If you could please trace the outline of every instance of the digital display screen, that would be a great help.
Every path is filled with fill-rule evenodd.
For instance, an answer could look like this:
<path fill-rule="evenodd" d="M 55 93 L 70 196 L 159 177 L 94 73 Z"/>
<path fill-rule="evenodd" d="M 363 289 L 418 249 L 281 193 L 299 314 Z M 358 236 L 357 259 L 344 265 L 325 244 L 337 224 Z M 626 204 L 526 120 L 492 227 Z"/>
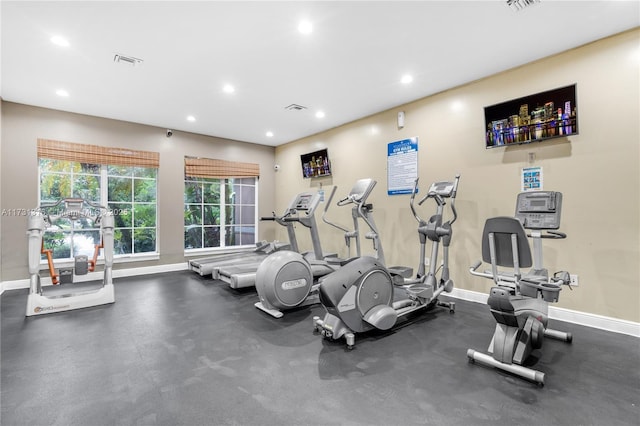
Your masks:
<path fill-rule="evenodd" d="M 331 166 L 328 155 L 327 148 L 322 150 L 307 154 L 301 155 L 301 163 L 304 178 L 322 177 L 331 175 Z"/>
<path fill-rule="evenodd" d="M 498 104 L 485 107 L 485 142 L 486 148 L 490 148 L 522 144 L 578 134 L 578 114 L 576 94 L 576 84 L 527 96 Z"/>
<path fill-rule="evenodd" d="M 311 199 L 311 195 L 309 194 L 305 194 L 300 196 L 299 196 L 296 203 L 296 209 L 299 210 L 308 210 Z"/>

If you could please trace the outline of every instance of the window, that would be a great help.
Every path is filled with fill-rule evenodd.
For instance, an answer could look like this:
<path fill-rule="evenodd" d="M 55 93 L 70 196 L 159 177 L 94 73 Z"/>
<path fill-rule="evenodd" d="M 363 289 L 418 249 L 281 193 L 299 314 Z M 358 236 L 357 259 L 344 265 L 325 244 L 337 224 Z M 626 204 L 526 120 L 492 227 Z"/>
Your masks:
<path fill-rule="evenodd" d="M 56 202 L 63 198 L 81 198 L 108 207 L 114 215 L 114 256 L 157 252 L 157 165 L 160 159 L 157 153 L 110 148 L 38 139 L 39 172 L 40 176 L 39 205 Z M 81 253 L 92 257 L 95 245 L 100 243 L 100 227 L 88 218 L 75 221 L 60 218 L 45 233 L 43 239 L 45 248 L 53 250 L 53 259 L 70 259 Z M 90 162 L 81 162 L 87 158 Z"/>
<path fill-rule="evenodd" d="M 252 245 L 256 243 L 257 215 L 257 185 L 259 174 L 259 164 L 232 162 L 226 160 L 185 157 L 184 227 L 184 250 L 193 250 Z"/>
<path fill-rule="evenodd" d="M 56 202 L 63 198 L 75 197 L 84 199 L 94 202 L 100 202 L 101 177 L 100 172 L 101 166 L 96 164 L 82 163 L 58 160 L 39 159 L 40 181 L 39 205 Z M 80 253 L 92 257 L 94 249 L 94 245 L 100 243 L 100 229 L 92 221 L 86 218 L 76 221 L 72 221 L 68 219 L 59 219 L 52 223 L 52 229 L 46 231 L 43 238 L 45 248 L 52 250 L 53 259 L 71 258 Z"/>
<path fill-rule="evenodd" d="M 115 223 L 114 238 L 114 255 L 156 252 L 156 225 L 157 221 L 156 204 L 157 193 L 156 188 L 157 169 L 149 168 L 118 166 L 107 166 L 108 194 L 108 206 L 114 214 Z"/>
<path fill-rule="evenodd" d="M 256 241 L 256 213 L 257 181 L 256 177 L 246 178 L 230 178 L 226 179 L 186 177 L 185 182 L 184 207 L 184 232 L 185 250 L 248 245 L 253 245 Z"/>

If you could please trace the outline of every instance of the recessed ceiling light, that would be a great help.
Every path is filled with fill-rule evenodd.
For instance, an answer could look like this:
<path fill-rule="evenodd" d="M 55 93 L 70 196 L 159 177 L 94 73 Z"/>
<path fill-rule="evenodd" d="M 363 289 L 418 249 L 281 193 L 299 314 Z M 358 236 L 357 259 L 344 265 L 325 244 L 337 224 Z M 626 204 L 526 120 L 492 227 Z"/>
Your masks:
<path fill-rule="evenodd" d="M 232 85 L 228 84 L 225 84 L 223 87 L 223 91 L 226 93 L 232 93 L 236 90 L 235 89 Z"/>
<path fill-rule="evenodd" d="M 50 40 L 52 43 L 62 47 L 69 47 L 70 44 L 69 44 L 68 40 L 63 37 L 59 36 L 52 36 Z"/>
<path fill-rule="evenodd" d="M 405 74 L 407 75 L 402 76 L 401 80 L 400 80 L 402 84 L 408 84 L 412 82 L 413 81 L 413 77 L 411 75 Z"/>
<path fill-rule="evenodd" d="M 322 111 L 317 111 L 315 115 L 317 118 L 321 118 L 325 117 L 325 113 Z"/>
<path fill-rule="evenodd" d="M 298 27 L 298 31 L 303 34 L 310 34 L 313 30 L 313 26 L 311 22 L 306 20 L 304 20 L 299 23 Z"/>
<path fill-rule="evenodd" d="M 196 120 L 196 118 L 194 116 L 190 115 L 186 117 L 187 121 L 191 122 L 195 122 Z"/>
<path fill-rule="evenodd" d="M 274 136 L 274 133 L 270 131 L 267 131 L 266 134 L 267 138 L 268 136 L 269 138 Z"/>
<path fill-rule="evenodd" d="M 60 89 L 56 91 L 56 93 L 57 95 L 63 97 L 68 97 L 69 95 L 69 94 L 66 90 L 62 89 Z"/>

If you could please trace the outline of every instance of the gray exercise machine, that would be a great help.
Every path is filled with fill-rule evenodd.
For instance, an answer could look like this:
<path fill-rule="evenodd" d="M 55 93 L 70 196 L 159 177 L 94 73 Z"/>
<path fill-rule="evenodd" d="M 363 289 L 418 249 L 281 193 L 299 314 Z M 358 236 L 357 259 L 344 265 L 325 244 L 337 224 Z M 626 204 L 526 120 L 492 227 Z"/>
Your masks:
<path fill-rule="evenodd" d="M 366 238 L 373 240 L 373 247 L 378 257 L 382 256 L 382 252 L 377 231 L 372 213 L 373 207 L 367 200 L 376 184 L 376 180 L 368 179 L 360 179 L 355 184 L 347 196 L 337 202 L 337 206 L 345 206 L 353 204 L 352 215 L 354 226 L 353 230 L 334 223 L 326 219 L 326 214 L 338 187 L 334 187 L 325 208 L 323 219 L 326 223 L 343 231 L 349 257 L 345 259 L 334 256 L 314 259 L 291 251 L 281 251 L 273 254 L 259 266 L 256 275 L 256 288 L 260 301 L 254 304 L 259 309 L 276 318 L 281 318 L 284 311 L 294 308 L 319 303 L 317 291 L 318 281 L 327 276 L 351 261 L 351 240 L 355 238 L 357 258 L 361 255 L 359 220 L 363 220 L 369 227 L 371 231 L 366 234 Z"/>
<path fill-rule="evenodd" d="M 295 201 L 295 197 L 281 216 L 277 216 L 274 211 L 273 216 L 261 217 L 260 221 L 274 221 L 279 224 L 286 227 L 289 239 L 289 243 L 285 243 L 277 241 L 270 242 L 266 241 L 257 242 L 255 249 L 249 252 L 232 253 L 193 259 L 188 262 L 188 268 L 202 276 L 206 276 L 214 274 L 217 269 L 224 265 L 236 265 L 246 263 L 255 263 L 265 258 L 272 253 L 281 250 L 289 250 L 298 251 L 298 247 L 295 233 L 292 222 L 285 222 L 284 219 L 292 213 L 291 206 Z"/>
<path fill-rule="evenodd" d="M 27 301 L 26 316 L 40 315 L 114 303 L 115 295 L 112 279 L 113 252 L 114 242 L 114 217 L 110 210 L 105 207 L 80 198 L 66 198 L 54 203 L 41 204 L 38 209 L 31 211 L 28 217 L 28 263 L 30 278 L 30 287 Z M 92 260 L 85 255 L 77 255 L 74 260 L 74 268 L 67 268 L 56 273 L 54 265 L 52 251 L 44 248 L 43 236 L 47 229 L 53 226 L 59 219 L 67 219 L 74 222 L 83 219 L 92 220 L 95 225 L 100 227 L 101 243 L 94 246 L 94 254 Z M 40 262 L 42 253 L 47 257 L 49 271 L 53 285 L 64 284 L 72 284 L 74 275 L 84 275 L 95 270 L 100 249 L 104 252 L 104 273 L 102 286 L 95 290 L 76 291 L 69 293 L 46 296 L 43 292 L 40 274 Z"/>
<path fill-rule="evenodd" d="M 273 261 L 273 255 L 279 253 L 294 253 L 298 254 L 307 261 L 322 261 L 326 258 L 335 257 L 336 253 L 324 253 L 320 241 L 315 215 L 319 206 L 322 201 L 323 195 L 319 190 L 315 192 L 304 192 L 297 195 L 289 205 L 288 212 L 281 220 L 292 232 L 289 237 L 291 241 L 296 241 L 294 224 L 300 224 L 309 231 L 313 250 L 311 252 L 299 253 L 299 250 L 279 250 L 261 258 L 254 262 L 227 265 L 223 265 L 213 271 L 212 277 L 227 283 L 233 288 L 240 288 L 253 287 L 256 283 L 257 271 L 263 263 Z M 292 246 L 298 248 L 297 242 Z"/>
<path fill-rule="evenodd" d="M 312 256 L 321 251 L 319 240 L 315 234 L 315 223 L 309 228 L 316 210 L 324 195 L 319 191 L 300 193 L 293 197 L 282 215 L 278 216 L 262 217 L 261 221 L 273 220 L 287 229 L 289 243 L 271 242 L 264 241 L 256 244 L 256 248 L 250 252 L 235 253 L 215 256 L 190 261 L 190 269 L 202 275 L 211 275 L 212 279 L 224 281 L 235 289 L 255 286 L 255 272 L 262 261 L 275 252 L 286 250 L 300 252 L 294 225 L 300 223 L 311 230 L 314 249 Z M 309 218 L 299 221 L 295 217 L 300 215 Z M 308 251 L 302 254 L 308 256 Z"/>
<path fill-rule="evenodd" d="M 562 196 L 560 192 L 543 191 L 518 194 L 515 217 L 495 217 L 487 220 L 484 227 L 482 241 L 482 260 L 475 263 L 470 269 L 471 274 L 494 280 L 495 286 L 491 288 L 487 303 L 497 324 L 488 351 L 489 355 L 470 349 L 466 352 L 469 360 L 514 374 L 543 386 L 546 375 L 525 365 L 532 351 L 541 348 L 545 336 L 570 343 L 572 343 L 572 334 L 548 328 L 548 304 L 557 302 L 562 285 L 570 285 L 570 274 L 565 271 L 556 272 L 551 278 L 543 265 L 542 252 L 542 238 L 559 239 L 566 238 L 566 234 L 556 231 L 560 226 Z M 477 271 L 483 261 L 492 265 L 490 271 Z M 528 236 L 533 240 L 533 257 L 529 246 Z M 520 268 L 531 268 L 530 272 L 523 272 Z M 528 235 L 524 229 L 531 231 Z"/>
<path fill-rule="evenodd" d="M 420 200 L 419 205 L 430 199 L 436 202 L 436 213 L 427 221 L 420 218 L 415 209 L 414 202 L 418 186 L 417 178 L 410 201 L 411 210 L 418 224 L 418 231 L 420 242 L 420 262 L 416 277 L 412 279 L 413 269 L 406 267 L 393 267 L 387 268 L 381 260 L 366 256 L 352 261 L 323 280 L 318 289 L 320 300 L 326 311 L 324 318 L 313 317 L 314 332 L 318 332 L 325 338 L 331 340 L 345 338 L 348 349 L 353 349 L 355 342 L 355 334 L 375 329 L 380 330 L 389 330 L 397 324 L 399 319 L 420 310 L 426 311 L 435 306 L 447 307 L 450 313 L 455 312 L 455 304 L 451 302 L 442 302 L 437 299 L 443 292 L 452 292 L 453 282 L 449 275 L 449 250 L 452 234 L 452 225 L 457 219 L 455 203 L 460 175 L 452 181 L 436 182 L 431 185 L 426 195 Z M 427 240 L 432 242 L 429 272 L 426 271 L 425 258 Z M 451 219 L 444 221 L 444 211 L 449 198 L 452 215 Z M 439 245 L 443 245 L 443 258 L 441 267 L 437 267 Z"/>

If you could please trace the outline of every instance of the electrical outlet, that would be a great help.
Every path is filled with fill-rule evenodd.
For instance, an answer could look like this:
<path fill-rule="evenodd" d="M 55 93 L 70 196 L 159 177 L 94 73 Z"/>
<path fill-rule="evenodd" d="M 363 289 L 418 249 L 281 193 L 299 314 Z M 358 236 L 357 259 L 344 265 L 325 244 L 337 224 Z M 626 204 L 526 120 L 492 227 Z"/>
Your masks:
<path fill-rule="evenodd" d="M 570 285 L 573 286 L 579 286 L 579 284 L 578 275 L 574 274 L 570 274 Z"/>
<path fill-rule="evenodd" d="M 426 267 L 430 266 L 430 258 L 426 257 L 425 256 L 424 263 Z"/>

